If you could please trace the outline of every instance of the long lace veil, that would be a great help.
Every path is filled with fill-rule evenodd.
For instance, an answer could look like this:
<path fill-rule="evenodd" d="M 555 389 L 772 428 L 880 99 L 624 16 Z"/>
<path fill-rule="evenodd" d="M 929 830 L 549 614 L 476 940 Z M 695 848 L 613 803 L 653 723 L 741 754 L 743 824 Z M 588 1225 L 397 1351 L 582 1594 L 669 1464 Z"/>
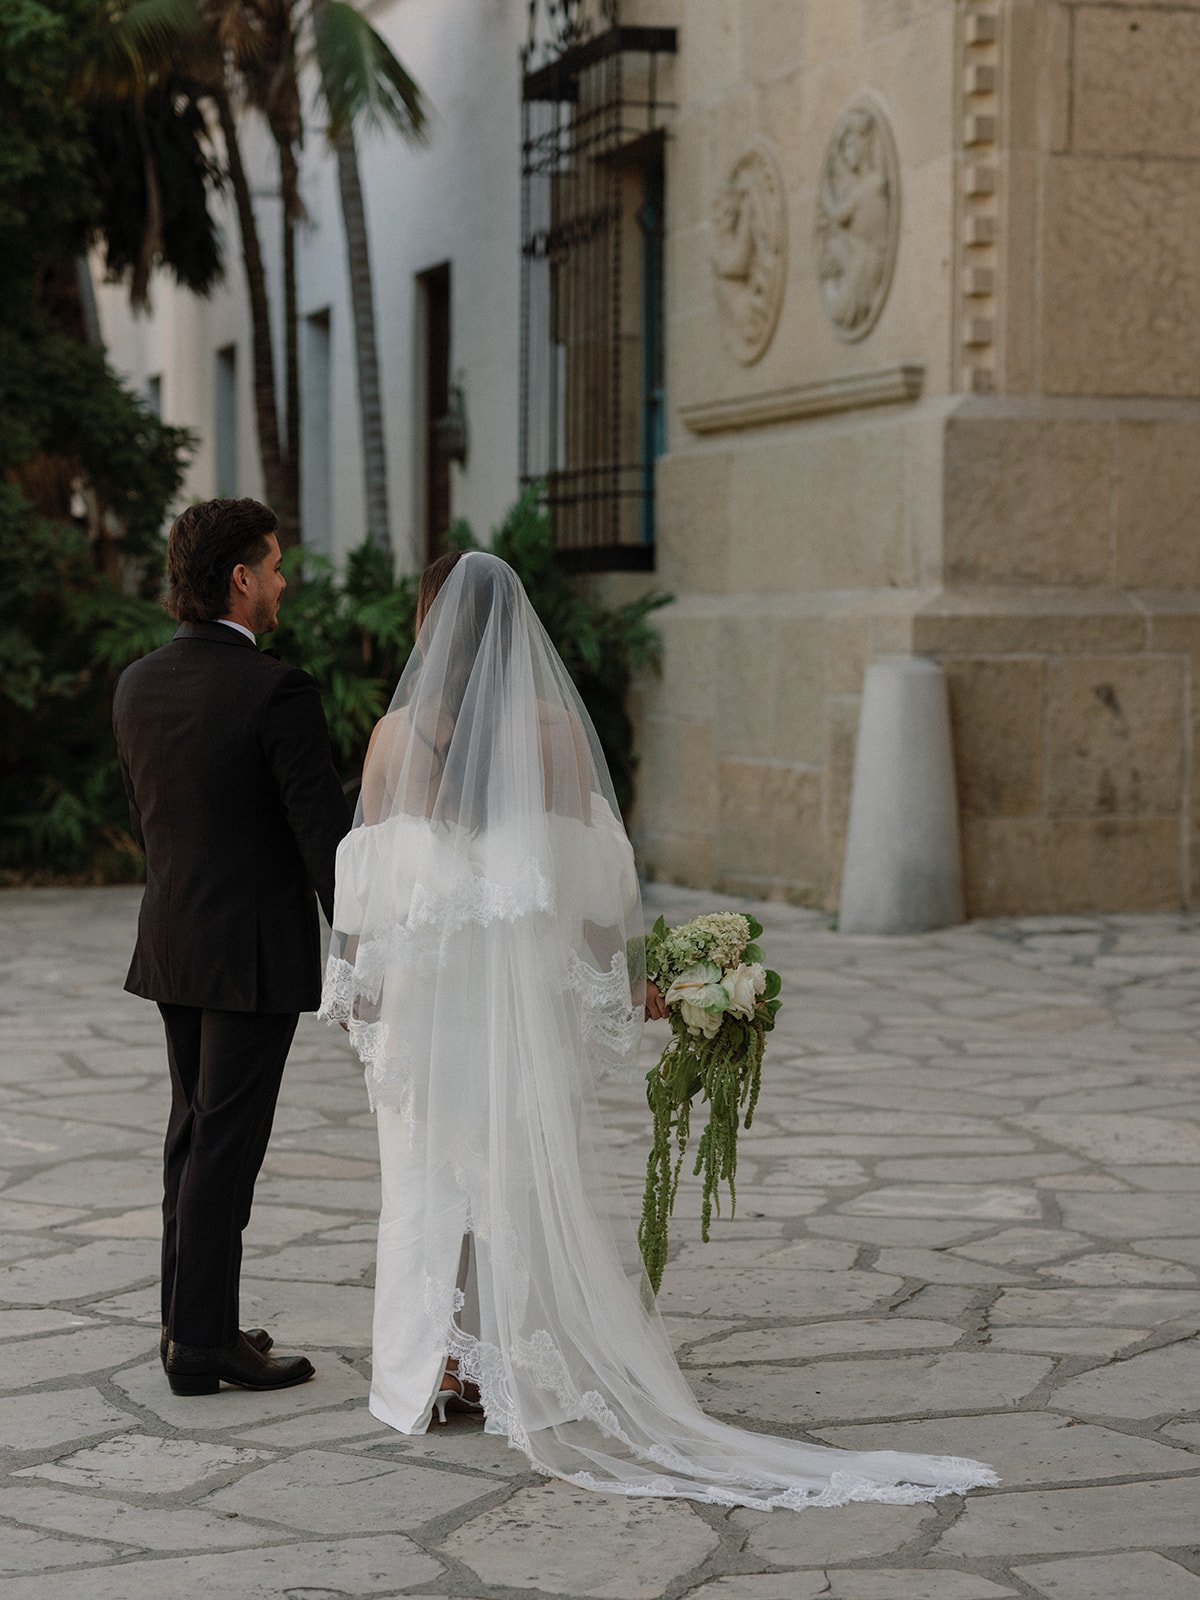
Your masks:
<path fill-rule="evenodd" d="M 424 621 L 414 653 L 371 744 L 355 825 L 339 850 L 334 932 L 321 1014 L 346 1023 L 364 1066 L 372 1106 L 398 1108 L 409 1130 L 410 1156 L 424 1174 L 423 1281 L 412 1284 L 430 1335 L 481 1386 L 490 1428 L 502 1431 L 539 1469 L 591 1488 L 763 1507 L 868 1499 L 909 1503 L 995 1481 L 977 1462 L 882 1453 L 858 1454 L 745 1432 L 709 1419 L 698 1407 L 677 1366 L 641 1265 L 632 1224 L 601 1124 L 595 1081 L 606 1072 L 636 1068 L 643 1005 L 642 918 L 637 876 L 601 748 L 578 694 L 510 567 L 487 552 L 470 552 L 456 563 Z M 464 1328 L 458 1272 L 464 1230 L 472 1235 L 478 1291 L 478 1328 Z"/>

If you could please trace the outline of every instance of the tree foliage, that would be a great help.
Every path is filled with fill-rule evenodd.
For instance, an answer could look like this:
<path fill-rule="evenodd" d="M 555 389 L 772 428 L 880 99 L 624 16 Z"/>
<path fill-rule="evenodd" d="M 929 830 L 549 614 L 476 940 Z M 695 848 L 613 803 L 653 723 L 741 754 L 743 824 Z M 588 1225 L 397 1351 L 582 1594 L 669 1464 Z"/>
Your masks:
<path fill-rule="evenodd" d="M 134 304 L 147 303 L 151 268 L 161 264 L 181 286 L 201 296 L 208 295 L 224 276 L 218 229 L 209 207 L 210 199 L 225 183 L 223 172 L 210 145 L 196 84 L 171 74 L 139 97 L 127 95 L 89 105 L 88 128 L 94 189 L 100 204 L 99 224 L 106 272 L 112 277 L 129 281 Z"/>
<path fill-rule="evenodd" d="M 108 15 L 82 0 L 0 0 L 0 96 L 5 106 L 5 135 L 0 147 L 0 586 L 5 602 L 0 619 L 0 869 L 127 875 L 138 870 L 124 828 L 124 808 L 108 722 L 112 683 L 119 666 L 162 639 L 170 624 L 149 597 L 161 580 L 160 531 L 167 505 L 179 489 L 187 437 L 163 425 L 113 373 L 99 348 L 84 341 L 77 264 L 102 229 L 102 210 L 90 182 L 95 160 L 86 110 L 74 98 L 74 85 Z"/>
<path fill-rule="evenodd" d="M 343 579 L 327 559 L 298 548 L 286 553 L 284 570 L 290 584 L 281 604 L 279 626 L 267 644 L 284 660 L 312 674 L 321 690 L 335 761 L 349 791 L 357 785 L 370 732 L 386 710 L 414 641 L 417 586 L 414 577 L 394 578 L 391 558 L 367 541 L 350 554 Z"/>

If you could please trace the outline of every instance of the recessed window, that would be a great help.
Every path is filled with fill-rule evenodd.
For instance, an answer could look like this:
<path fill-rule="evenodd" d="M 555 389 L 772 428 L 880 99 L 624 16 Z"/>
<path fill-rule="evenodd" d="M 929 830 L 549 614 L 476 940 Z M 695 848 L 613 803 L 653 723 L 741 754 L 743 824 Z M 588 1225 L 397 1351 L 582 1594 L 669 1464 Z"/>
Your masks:
<path fill-rule="evenodd" d="M 238 423 L 236 346 L 230 345 L 216 351 L 214 369 L 214 491 L 217 498 L 236 498 L 238 491 Z"/>
<path fill-rule="evenodd" d="M 520 468 L 523 484 L 543 484 L 563 563 L 578 568 L 651 568 L 655 531 L 655 463 L 665 447 L 663 331 L 664 151 L 665 118 L 673 108 L 660 94 L 660 74 L 677 47 L 675 29 L 615 25 L 600 33 L 566 31 L 550 52 L 527 51 L 523 81 L 522 254 L 522 329 Z"/>
<path fill-rule="evenodd" d="M 331 385 L 332 381 L 330 311 L 326 308 L 305 316 L 303 325 L 302 376 L 301 526 L 305 547 L 329 555 L 333 549 L 332 518 L 332 477 L 333 469 Z"/>
<path fill-rule="evenodd" d="M 422 509 L 426 561 L 432 561 L 447 548 L 447 536 L 451 523 L 451 457 L 446 447 L 446 424 L 450 411 L 451 383 L 451 264 L 443 263 L 417 276 L 418 304 L 422 427 L 420 432 Z"/>

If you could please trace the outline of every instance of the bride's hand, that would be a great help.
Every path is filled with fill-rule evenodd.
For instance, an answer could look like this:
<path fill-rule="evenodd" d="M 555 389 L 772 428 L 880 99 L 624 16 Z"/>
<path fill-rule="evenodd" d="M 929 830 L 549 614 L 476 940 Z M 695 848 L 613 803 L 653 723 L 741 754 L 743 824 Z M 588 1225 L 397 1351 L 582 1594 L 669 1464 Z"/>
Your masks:
<path fill-rule="evenodd" d="M 668 1014 L 666 1004 L 663 996 L 657 985 L 651 980 L 647 980 L 646 986 L 644 1020 L 665 1020 Z"/>

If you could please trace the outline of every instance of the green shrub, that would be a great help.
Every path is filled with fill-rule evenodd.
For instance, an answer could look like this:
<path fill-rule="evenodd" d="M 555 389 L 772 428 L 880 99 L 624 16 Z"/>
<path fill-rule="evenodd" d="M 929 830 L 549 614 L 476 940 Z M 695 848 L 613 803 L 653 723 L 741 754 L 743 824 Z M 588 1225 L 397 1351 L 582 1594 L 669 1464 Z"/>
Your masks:
<path fill-rule="evenodd" d="M 105 880 L 139 875 L 142 866 L 131 841 L 110 727 L 111 690 L 121 666 L 169 636 L 170 624 L 153 599 L 161 582 L 161 522 L 182 481 L 190 436 L 161 422 L 108 365 L 103 350 L 86 339 L 88 317 L 76 267 L 107 226 L 93 180 L 112 163 L 89 139 L 87 118 L 75 92 L 77 75 L 114 23 L 114 9 L 83 0 L 0 0 L 0 100 L 5 110 L 0 145 L 0 545 L 0 882 L 65 874 Z M 92 538 L 79 526 L 85 510 Z"/>
<path fill-rule="evenodd" d="M 141 873 L 141 859 L 128 832 L 128 813 L 111 734 L 111 694 L 120 668 L 170 637 L 173 625 L 155 602 L 125 594 L 95 570 L 93 550 L 85 536 L 72 525 L 40 517 L 13 486 L 0 484 L 0 590 L 6 597 L 0 625 L 0 882 L 69 876 L 95 881 L 135 880 Z"/>
<path fill-rule="evenodd" d="M 387 708 L 413 644 L 418 580 L 412 576 L 394 577 L 390 557 L 367 541 L 350 554 L 343 579 L 339 579 L 330 560 L 297 547 L 286 553 L 283 566 L 289 584 L 281 605 L 279 626 L 264 643 L 283 660 L 312 674 L 320 689 L 329 727 L 335 762 L 348 790 L 356 789 L 370 732 Z"/>
<path fill-rule="evenodd" d="M 169 640 L 175 627 L 155 598 L 125 593 L 97 572 L 87 539 L 70 525 L 38 518 L 14 488 L 0 485 L 0 585 L 9 604 L 0 625 L 0 883 L 67 877 L 99 882 L 133 880 L 141 874 L 141 859 L 128 832 L 128 817 L 110 727 L 112 689 L 123 666 Z M 336 765 L 350 796 L 356 792 L 369 734 L 389 703 L 414 643 L 417 577 L 393 575 L 390 558 L 366 542 L 351 553 L 342 576 L 327 559 L 298 547 L 284 558 L 289 582 L 276 632 L 262 642 L 282 659 L 313 674 L 323 695 Z M 597 729 L 623 809 L 633 794 L 632 731 L 625 702 L 632 673 L 658 663 L 659 641 L 648 617 L 669 598 L 657 593 L 613 609 L 580 592 L 558 564 L 547 518 L 531 494 L 520 499 L 495 533 L 490 547 L 518 571 L 534 606 L 580 690 Z M 459 548 L 479 548 L 468 526 L 459 523 L 452 537 Z"/>

